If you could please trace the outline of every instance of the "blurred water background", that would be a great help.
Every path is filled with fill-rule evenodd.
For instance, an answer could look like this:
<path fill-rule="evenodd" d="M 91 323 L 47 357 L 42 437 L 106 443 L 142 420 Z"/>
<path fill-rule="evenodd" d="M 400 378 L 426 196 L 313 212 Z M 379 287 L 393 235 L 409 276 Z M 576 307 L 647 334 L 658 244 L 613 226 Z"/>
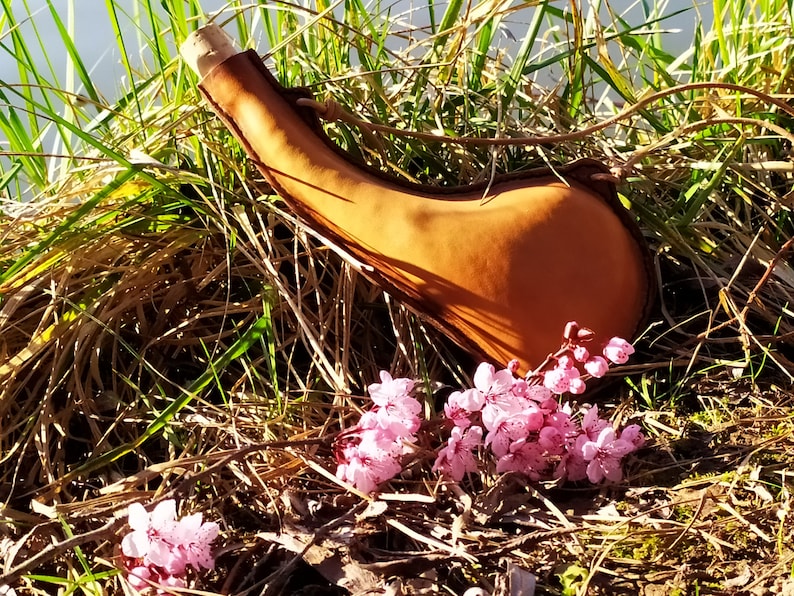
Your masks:
<path fill-rule="evenodd" d="M 19 85 L 30 84 L 36 79 L 21 68 L 14 52 L 28 52 L 31 58 L 20 63 L 34 63 L 43 80 L 80 102 L 79 96 L 85 91 L 65 45 L 63 30 L 67 31 L 100 99 L 96 108 L 97 118 L 103 118 L 103 106 L 112 107 L 130 92 L 127 64 L 136 79 L 144 80 L 157 72 L 155 52 L 159 51 L 170 57 L 176 55 L 175 38 L 167 28 L 168 18 L 160 3 L 135 0 L 0 0 L 0 110 L 16 107 L 20 113 L 28 112 Z M 693 47 L 694 32 L 700 24 L 706 32 L 713 25 L 712 3 L 693 0 L 588 0 L 551 0 L 551 5 L 560 10 L 578 9 L 586 17 L 610 25 L 618 14 L 621 30 L 631 28 L 635 35 L 656 37 L 656 46 L 685 62 Z M 470 0 L 479 10 L 490 8 L 522 8 L 505 14 L 490 50 L 491 56 L 499 56 L 507 67 L 519 48 L 534 16 L 536 1 L 522 2 L 515 0 Z M 424 26 L 429 34 L 428 3 L 432 3 L 437 19 L 444 13 L 448 3 L 431 0 L 370 0 L 368 6 L 379 24 L 387 21 L 392 30 L 411 30 L 414 38 Z M 250 10 L 252 38 L 243 42 L 264 54 L 270 49 L 261 16 L 261 10 L 283 10 L 285 5 L 274 2 L 248 4 L 218 0 L 200 0 L 205 14 L 197 17 L 197 27 L 210 19 L 223 26 L 241 10 Z M 548 22 L 533 53 L 538 64 L 552 52 L 554 34 L 566 44 L 572 33 L 558 30 L 562 21 Z M 532 72 L 534 83 L 550 89 L 566 75 L 560 63 Z M 53 156 L 62 152 L 61 140 L 53 128 L 40 120 L 40 146 Z M 2 151 L 9 141 L 0 130 L 0 178 L 15 165 L 14 159 Z M 389 39 L 389 49 L 398 53 L 413 40 L 394 34 Z M 316 13 L 315 0 L 297 0 L 308 10 L 296 12 L 309 23 Z M 10 27 L 19 28 L 25 41 L 24 48 L 17 47 L 8 33 Z M 605 104 L 598 106 L 608 112 L 624 100 L 606 95 Z M 336 0 L 330 4 L 338 17 L 342 16 L 346 0 Z M 18 201 L 30 199 L 26 190 L 13 193 Z M 669 73 L 681 82 L 686 82 L 687 73 Z M 595 94 L 609 90 L 608 85 L 594 85 Z M 64 105 L 62 115 L 70 118 L 70 106 Z M 233 37 L 236 28 L 232 25 L 226 28 Z M 618 64 L 623 56 L 615 55 L 612 59 Z M 51 160 L 50 167 L 55 167 L 57 160 Z"/>
<path fill-rule="evenodd" d="M 150 40 L 157 34 L 173 53 L 171 37 L 161 31 L 154 31 L 149 17 L 137 0 L 16 0 L 3 0 L 4 12 L 10 8 L 17 18 L 29 12 L 35 22 L 35 31 L 29 19 L 18 24 L 31 40 L 29 44 L 34 60 L 48 74 L 47 79 L 60 81 L 64 89 L 80 93 L 79 85 L 71 89 L 71 67 L 49 5 L 55 6 L 66 27 L 73 32 L 73 41 L 90 72 L 95 85 L 110 103 L 129 88 L 113 21 L 117 21 L 131 65 L 136 70 L 152 63 Z M 575 0 L 585 15 L 598 14 L 602 20 L 607 18 L 607 10 L 620 15 L 627 26 L 641 26 L 648 21 L 649 15 L 668 15 L 660 22 L 649 25 L 647 33 L 660 35 L 666 52 L 675 55 L 690 48 L 697 23 L 701 22 L 708 30 L 714 17 L 710 2 L 701 2 L 622 0 L 582 2 Z M 520 44 L 533 13 L 532 9 L 518 11 L 505 18 L 502 34 L 495 38 L 494 52 L 503 51 L 509 56 L 510 50 Z M 416 20 L 426 18 L 426 10 L 416 10 L 422 0 L 399 0 L 392 3 L 372 3 L 373 14 L 389 14 L 391 20 L 408 22 L 415 26 L 427 25 Z M 9 84 L 20 83 L 20 74 L 7 35 L 0 39 L 0 81 Z M 221 0 L 202 0 L 201 4 L 209 16 L 219 14 L 220 23 L 232 15 L 228 3 Z M 446 5 L 440 1 L 436 6 L 436 12 L 441 15 Z M 553 3 L 561 9 L 569 5 L 568 0 Z M 259 46 L 260 53 L 266 51 L 266 46 Z M 37 34 L 43 43 L 34 41 Z M 40 46 L 48 47 L 53 46 L 45 52 Z M 272 3 L 274 11 L 279 5 Z"/>

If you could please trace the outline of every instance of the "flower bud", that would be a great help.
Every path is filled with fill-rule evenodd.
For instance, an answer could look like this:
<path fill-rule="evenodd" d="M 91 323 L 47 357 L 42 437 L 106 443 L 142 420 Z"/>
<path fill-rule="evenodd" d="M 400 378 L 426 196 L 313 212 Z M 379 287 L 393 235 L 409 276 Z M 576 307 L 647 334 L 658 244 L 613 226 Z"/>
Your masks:
<path fill-rule="evenodd" d="M 632 345 L 624 339 L 617 337 L 612 337 L 603 350 L 603 355 L 610 361 L 616 364 L 623 364 L 628 361 L 630 355 L 635 351 Z"/>
<path fill-rule="evenodd" d="M 600 356 L 594 356 L 584 363 L 585 370 L 592 376 L 596 378 L 601 378 L 607 373 L 609 366 L 607 360 Z"/>
<path fill-rule="evenodd" d="M 575 360 L 579 362 L 586 362 L 589 358 L 590 354 L 586 347 L 578 345 L 574 348 L 573 352 Z"/>
<path fill-rule="evenodd" d="M 578 334 L 580 330 L 578 323 L 574 321 L 569 321 L 566 325 L 564 329 L 563 336 L 564 339 L 570 341 L 576 339 Z"/>

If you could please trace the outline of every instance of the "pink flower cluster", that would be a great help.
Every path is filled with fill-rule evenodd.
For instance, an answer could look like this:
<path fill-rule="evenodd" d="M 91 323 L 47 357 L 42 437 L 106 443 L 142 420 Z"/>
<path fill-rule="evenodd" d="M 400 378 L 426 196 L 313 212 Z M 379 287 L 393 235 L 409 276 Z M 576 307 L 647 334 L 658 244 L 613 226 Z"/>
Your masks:
<path fill-rule="evenodd" d="M 392 478 L 402 471 L 401 458 L 404 452 L 405 444 L 415 441 L 414 433 L 419 429 L 421 422 L 419 415 L 422 405 L 410 395 L 415 383 L 405 378 L 394 379 L 388 372 L 380 371 L 381 383 L 372 384 L 368 388 L 374 407 L 363 414 L 358 424 L 340 434 L 333 445 L 337 465 L 336 476 L 366 493 L 371 493 L 382 483 Z"/>
<path fill-rule="evenodd" d="M 615 482 L 622 478 L 622 458 L 641 446 L 644 440 L 637 425 L 628 426 L 619 433 L 605 420 L 599 418 L 597 405 L 585 411 L 581 423 L 577 423 L 569 403 L 560 406 L 551 389 L 539 384 L 531 385 L 524 379 L 515 378 L 509 369 L 497 370 L 486 362 L 479 366 L 474 377 L 475 388 L 450 394 L 445 407 L 445 417 L 455 425 L 446 444 L 439 452 L 433 469 L 458 482 L 466 473 L 478 470 L 475 452 L 481 447 L 489 449 L 496 459 L 496 472 L 519 472 L 534 480 L 550 477 L 574 481 L 587 479 L 594 484 L 605 479 Z"/>
<path fill-rule="evenodd" d="M 121 546 L 124 566 L 130 586 L 138 592 L 157 590 L 158 594 L 172 593 L 167 588 L 185 588 L 187 584 L 186 575 L 189 567 L 197 570 L 214 568 L 214 559 L 211 552 L 211 544 L 219 533 L 219 526 L 213 522 L 202 523 L 202 513 L 197 513 L 177 520 L 175 500 L 165 500 L 158 504 L 150 515 L 140 503 L 132 503 L 128 509 L 128 522 L 132 531 L 123 537 Z"/>
<path fill-rule="evenodd" d="M 629 356 L 634 353 L 634 348 L 630 343 L 620 337 L 614 337 L 602 348 L 602 355 L 591 355 L 584 343 L 591 341 L 593 336 L 592 331 L 578 326 L 574 321 L 566 326 L 563 345 L 558 352 L 550 357 L 549 362 L 553 364 L 553 368 L 531 373 L 530 378 L 541 378 L 544 386 L 556 394 L 568 392 L 577 395 L 583 393 L 586 388 L 582 373 L 595 378 L 603 377 L 607 373 L 610 363 L 623 364 L 628 361 Z M 580 371 L 579 364 L 584 370 Z"/>
<path fill-rule="evenodd" d="M 599 418 L 597 406 L 576 413 L 567 402 L 560 406 L 559 396 L 567 392 L 577 395 L 585 391 L 587 377 L 603 377 L 611 364 L 624 364 L 635 349 L 622 338 L 612 338 L 598 355 L 592 355 L 586 346 L 596 334 L 572 321 L 566 326 L 561 347 L 525 378 L 517 377 L 518 361 L 511 361 L 505 369 L 497 370 L 490 364 L 481 363 L 472 379 L 475 387 L 451 393 L 444 407 L 444 417 L 452 428 L 449 438 L 438 453 L 433 469 L 456 481 L 479 468 L 478 455 L 488 449 L 496 459 L 496 472 L 520 472 L 535 480 L 546 478 L 597 483 L 605 480 L 616 482 L 622 478 L 622 459 L 645 442 L 637 424 L 618 431 L 607 421 Z M 340 434 L 335 443 L 336 475 L 368 494 L 400 472 L 406 443 L 415 441 L 414 433 L 419 429 L 421 405 L 410 396 L 414 383 L 408 379 L 393 379 L 387 372 L 381 372 L 381 383 L 370 385 L 369 390 L 375 406 L 364 414 L 356 426 Z"/>
<path fill-rule="evenodd" d="M 450 394 L 444 409 L 445 418 L 454 425 L 446 445 L 439 452 L 433 469 L 458 482 L 466 473 L 478 470 L 474 452 L 481 446 L 491 451 L 496 459 L 496 472 L 520 472 L 535 480 L 550 477 L 574 481 L 587 479 L 594 484 L 606 479 L 615 482 L 622 478 L 622 458 L 642 445 L 644 439 L 637 424 L 618 432 L 605 420 L 599 418 L 597 406 L 585 411 L 581 423 L 577 423 L 569 404 L 560 405 L 557 397 L 563 393 L 582 394 L 586 388 L 586 376 L 603 377 L 611 363 L 625 363 L 635 349 L 622 338 L 612 338 L 602 350 L 602 355 L 591 356 L 585 344 L 593 340 L 593 332 L 572 322 L 566 326 L 561 348 L 525 378 L 517 378 L 518 361 L 511 361 L 505 369 L 498 371 L 488 363 L 481 363 L 474 376 L 474 388 Z"/>

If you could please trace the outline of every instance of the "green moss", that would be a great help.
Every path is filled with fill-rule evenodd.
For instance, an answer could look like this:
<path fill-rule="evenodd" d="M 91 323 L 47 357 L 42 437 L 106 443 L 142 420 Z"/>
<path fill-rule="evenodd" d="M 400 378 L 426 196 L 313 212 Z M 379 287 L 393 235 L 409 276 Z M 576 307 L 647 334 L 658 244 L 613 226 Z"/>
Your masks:
<path fill-rule="evenodd" d="M 588 576 L 588 570 L 574 563 L 560 566 L 555 570 L 555 574 L 559 580 L 562 588 L 562 596 L 575 596 L 578 592 L 579 588 Z"/>
<path fill-rule="evenodd" d="M 688 505 L 683 505 L 679 504 L 674 506 L 672 510 L 672 516 L 674 520 L 682 522 L 689 522 L 694 514 L 694 510 L 692 506 Z"/>
<path fill-rule="evenodd" d="M 663 547 L 663 542 L 659 535 L 649 533 L 639 545 L 635 542 L 620 542 L 612 548 L 612 554 L 618 558 L 631 559 L 641 561 L 646 561 L 653 560 L 659 553 Z"/>
<path fill-rule="evenodd" d="M 653 560 L 659 553 L 663 546 L 663 542 L 659 535 L 654 534 L 646 538 L 641 545 L 633 549 L 632 553 L 634 559 L 645 561 Z"/>

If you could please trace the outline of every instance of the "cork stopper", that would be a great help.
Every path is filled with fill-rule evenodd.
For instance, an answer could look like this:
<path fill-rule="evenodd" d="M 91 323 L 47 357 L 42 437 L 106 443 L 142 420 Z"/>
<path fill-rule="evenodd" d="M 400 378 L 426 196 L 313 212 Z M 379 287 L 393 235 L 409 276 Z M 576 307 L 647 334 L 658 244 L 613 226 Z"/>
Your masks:
<path fill-rule="evenodd" d="M 214 24 L 209 24 L 192 33 L 180 47 L 180 52 L 183 58 L 190 68 L 202 78 L 227 59 L 239 53 L 234 46 L 230 37 L 218 26 Z"/>

